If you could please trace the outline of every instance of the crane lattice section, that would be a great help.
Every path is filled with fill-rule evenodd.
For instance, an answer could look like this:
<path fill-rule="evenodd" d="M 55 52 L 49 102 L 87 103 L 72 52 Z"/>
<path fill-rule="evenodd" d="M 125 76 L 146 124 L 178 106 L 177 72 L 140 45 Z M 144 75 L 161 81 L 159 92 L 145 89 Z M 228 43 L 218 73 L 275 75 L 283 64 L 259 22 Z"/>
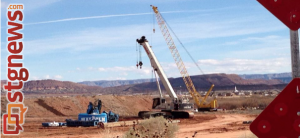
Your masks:
<path fill-rule="evenodd" d="M 158 11 L 157 7 L 152 6 L 153 10 L 154 10 L 157 21 L 161 31 L 172 55 L 179 70 L 182 77 L 187 88 L 187 89 L 192 96 L 195 102 L 199 106 L 200 103 L 199 98 L 201 97 L 198 92 L 197 92 L 193 83 L 190 77 L 182 60 L 175 44 L 170 34 L 166 24 L 165 21 L 162 16 Z"/>

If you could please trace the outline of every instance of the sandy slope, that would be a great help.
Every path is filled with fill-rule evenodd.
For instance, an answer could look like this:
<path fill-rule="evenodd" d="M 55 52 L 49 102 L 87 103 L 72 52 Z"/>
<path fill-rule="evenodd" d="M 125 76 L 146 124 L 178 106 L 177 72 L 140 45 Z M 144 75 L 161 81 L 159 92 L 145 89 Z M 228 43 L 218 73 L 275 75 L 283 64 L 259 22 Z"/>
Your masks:
<path fill-rule="evenodd" d="M 247 115 L 241 114 L 224 114 L 210 115 L 208 114 L 204 116 L 210 117 L 208 116 L 213 116 L 217 117 L 211 120 L 208 120 L 204 122 L 196 123 L 193 124 L 189 123 L 179 124 L 180 128 L 178 134 L 177 132 L 177 137 L 182 138 L 188 137 L 192 137 L 195 132 L 197 132 L 196 137 L 197 138 L 203 137 L 208 138 L 236 138 L 244 135 L 250 133 L 249 130 L 249 125 L 242 124 L 243 121 L 249 120 L 253 120 L 254 116 Z"/>

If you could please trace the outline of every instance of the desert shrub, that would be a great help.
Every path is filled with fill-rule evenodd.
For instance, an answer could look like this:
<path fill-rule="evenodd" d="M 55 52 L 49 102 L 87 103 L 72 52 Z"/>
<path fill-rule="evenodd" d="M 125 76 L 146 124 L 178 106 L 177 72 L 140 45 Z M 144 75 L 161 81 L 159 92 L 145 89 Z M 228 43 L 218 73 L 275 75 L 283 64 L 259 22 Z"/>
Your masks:
<path fill-rule="evenodd" d="M 171 123 L 171 121 L 166 119 L 162 117 L 154 117 L 156 118 L 152 118 L 145 120 L 139 124 L 137 125 L 134 124 L 132 128 L 127 132 L 125 134 L 124 138 L 138 138 L 136 137 L 145 138 L 161 137 L 166 138 L 173 138 L 175 137 L 175 133 L 178 129 L 178 128 L 177 124 Z"/>
<path fill-rule="evenodd" d="M 275 98 L 273 97 L 269 97 L 253 96 L 251 97 L 242 97 L 224 98 L 219 98 L 217 99 L 219 104 L 219 108 L 221 108 L 229 110 L 241 108 L 248 108 L 257 107 L 261 109 L 263 109 L 267 107 L 272 101 Z"/>
<path fill-rule="evenodd" d="M 268 105 L 268 103 L 262 102 L 258 104 L 258 108 L 261 109 L 263 109 L 267 107 Z"/>
<path fill-rule="evenodd" d="M 247 98 L 246 100 L 242 101 L 242 106 L 243 108 L 254 107 L 258 107 L 258 104 L 259 102 L 257 98 Z"/>
<path fill-rule="evenodd" d="M 238 108 L 239 107 L 235 104 L 229 103 L 225 102 L 227 103 L 222 103 L 220 106 L 219 104 L 220 108 L 224 109 L 231 110 Z"/>

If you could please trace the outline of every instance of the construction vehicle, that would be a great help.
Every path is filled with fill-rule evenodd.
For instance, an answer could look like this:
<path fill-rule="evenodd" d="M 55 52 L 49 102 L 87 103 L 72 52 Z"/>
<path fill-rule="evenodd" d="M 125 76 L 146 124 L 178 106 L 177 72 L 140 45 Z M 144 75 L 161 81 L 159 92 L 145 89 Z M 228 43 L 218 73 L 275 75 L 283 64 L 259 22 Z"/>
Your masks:
<path fill-rule="evenodd" d="M 101 113 L 102 105 L 102 101 L 100 99 L 96 100 L 95 99 L 94 105 L 91 101 L 88 106 L 87 112 L 86 114 L 90 115 L 101 114 L 99 113 L 104 114 L 106 114 L 107 118 L 107 122 L 118 122 L 119 118 L 119 115 L 114 113 L 110 111 L 108 112 L 104 111 Z"/>
<path fill-rule="evenodd" d="M 97 126 L 103 128 L 104 128 L 104 123 L 111 122 L 118 122 L 119 116 L 119 115 L 114 113 L 110 111 L 109 112 L 103 111 L 101 114 L 102 103 L 103 102 L 99 99 L 95 101 L 94 104 L 91 102 L 89 102 L 88 108 L 86 113 L 80 113 L 78 116 L 78 120 L 68 119 L 66 119 L 66 126 L 72 127 L 85 126 L 83 127 Z"/>
<path fill-rule="evenodd" d="M 188 73 L 182 60 L 175 44 L 170 33 L 169 32 L 168 27 L 166 22 L 158 10 L 157 7 L 150 5 L 152 8 L 155 14 L 157 21 L 158 24 L 163 35 L 171 53 L 174 59 L 184 81 L 187 88 L 187 89 L 193 98 L 193 99 L 195 103 L 198 107 L 198 111 L 209 110 L 209 111 L 218 109 L 217 108 L 217 100 L 215 99 L 214 98 L 211 102 L 207 103 L 206 100 L 211 91 L 214 86 L 214 84 L 212 84 L 205 97 L 203 99 L 201 96 L 196 90 L 194 85 Z M 201 70 L 196 62 L 193 60 L 198 68 Z M 177 39 L 178 39 L 176 35 L 175 35 Z M 153 32 L 155 30 L 154 28 Z M 179 42 L 182 44 L 180 41 Z M 186 51 L 185 47 L 184 48 Z"/>
<path fill-rule="evenodd" d="M 160 98 L 154 98 L 153 101 L 152 109 L 157 110 L 155 111 L 140 111 L 138 115 L 141 118 L 147 118 L 153 116 L 162 116 L 170 118 L 189 118 L 193 117 L 194 113 L 193 112 L 194 108 L 193 104 L 189 103 L 189 99 L 182 99 L 184 98 L 179 99 L 173 89 L 161 66 L 156 57 L 154 53 L 145 36 L 143 36 L 139 39 L 137 39 L 137 42 L 141 45 L 142 45 L 147 54 L 149 58 L 155 74 L 157 85 L 160 94 Z M 172 101 L 169 104 L 163 96 L 161 91 L 159 81 L 157 77 L 158 75 L 166 91 L 170 97 Z"/>

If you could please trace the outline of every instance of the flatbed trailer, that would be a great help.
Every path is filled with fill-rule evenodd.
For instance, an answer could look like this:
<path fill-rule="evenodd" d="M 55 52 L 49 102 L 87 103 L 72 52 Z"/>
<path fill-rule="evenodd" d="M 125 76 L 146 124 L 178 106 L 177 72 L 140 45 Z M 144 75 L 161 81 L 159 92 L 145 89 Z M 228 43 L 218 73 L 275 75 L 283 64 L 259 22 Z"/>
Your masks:
<path fill-rule="evenodd" d="M 75 120 L 70 119 L 66 119 L 66 126 L 71 127 L 77 127 L 81 126 L 86 127 L 96 126 L 100 123 L 99 122 L 98 120 L 85 121 Z"/>

